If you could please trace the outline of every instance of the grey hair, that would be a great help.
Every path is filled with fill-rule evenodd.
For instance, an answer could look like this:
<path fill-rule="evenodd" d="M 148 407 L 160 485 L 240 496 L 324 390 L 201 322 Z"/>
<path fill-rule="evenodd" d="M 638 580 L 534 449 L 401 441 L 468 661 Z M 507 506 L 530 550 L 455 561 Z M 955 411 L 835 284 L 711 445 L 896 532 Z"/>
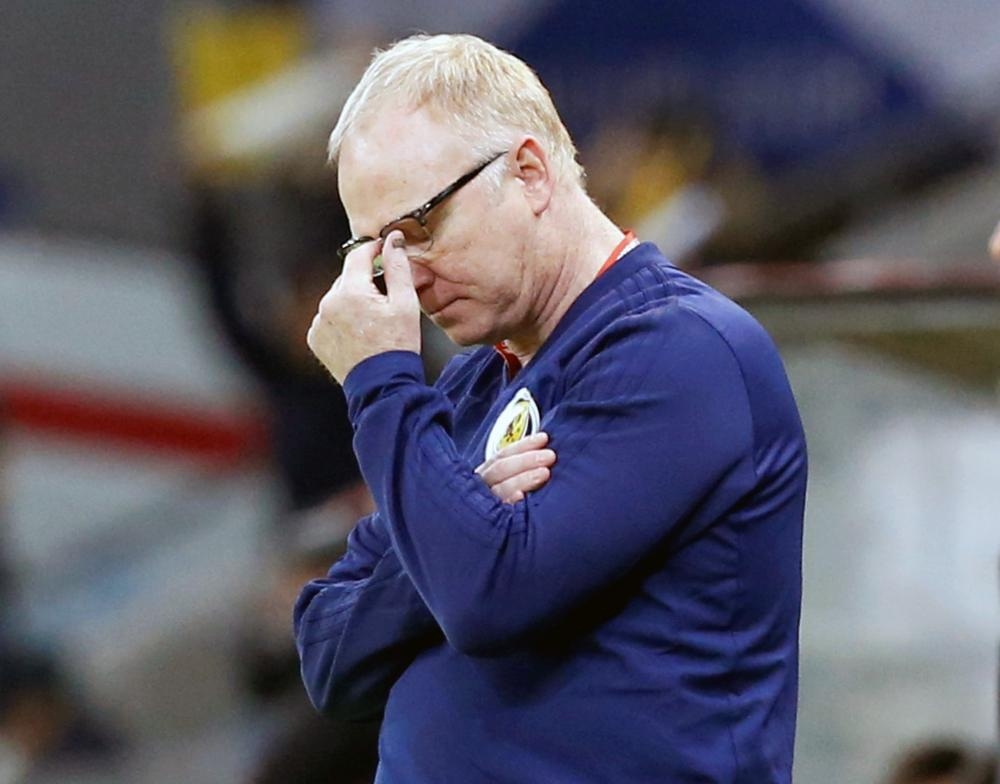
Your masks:
<path fill-rule="evenodd" d="M 329 140 L 328 155 L 331 163 L 336 163 L 345 137 L 375 111 L 381 102 L 392 99 L 412 108 L 427 106 L 452 123 L 480 156 L 485 157 L 509 148 L 520 134 L 532 134 L 544 144 L 556 169 L 582 184 L 584 176 L 573 141 L 558 114 L 548 92 L 531 68 L 518 58 L 477 37 L 465 34 L 429 35 L 420 34 L 401 40 L 384 50 L 376 50 L 368 67 L 346 102 Z"/>

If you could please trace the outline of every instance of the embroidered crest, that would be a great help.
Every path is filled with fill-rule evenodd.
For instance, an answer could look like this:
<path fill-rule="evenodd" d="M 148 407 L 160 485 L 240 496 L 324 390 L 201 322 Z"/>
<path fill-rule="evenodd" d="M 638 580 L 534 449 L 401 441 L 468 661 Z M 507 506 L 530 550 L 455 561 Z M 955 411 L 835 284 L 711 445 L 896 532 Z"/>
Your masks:
<path fill-rule="evenodd" d="M 537 432 L 540 426 L 540 416 L 538 408 L 528 388 L 521 388 L 502 411 L 493 426 L 486 441 L 485 459 L 489 460 L 497 454 L 500 450 Z"/>

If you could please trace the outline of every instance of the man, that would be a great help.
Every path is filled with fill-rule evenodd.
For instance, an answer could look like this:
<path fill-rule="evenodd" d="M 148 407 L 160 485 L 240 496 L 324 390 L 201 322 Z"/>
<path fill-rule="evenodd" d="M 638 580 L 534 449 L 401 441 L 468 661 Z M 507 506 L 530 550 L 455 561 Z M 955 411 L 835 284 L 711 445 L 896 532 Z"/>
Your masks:
<path fill-rule="evenodd" d="M 543 86 L 523 62 L 471 36 L 416 36 L 377 54 L 345 106 L 329 144 L 352 229 L 343 273 L 321 302 L 306 340 L 318 358 L 345 388 L 362 472 L 377 503 L 377 513 L 358 522 L 343 559 L 305 588 L 295 609 L 295 627 L 305 685 L 317 709 L 341 716 L 383 715 L 378 782 L 790 782 L 795 721 L 801 541 L 806 464 L 800 421 L 780 360 L 765 332 L 744 311 L 620 231 L 587 197 L 572 143 Z M 419 358 L 421 309 L 460 346 L 481 346 L 456 357 L 433 387 L 425 383 Z M 384 266 L 384 295 L 373 281 L 373 267 Z"/>

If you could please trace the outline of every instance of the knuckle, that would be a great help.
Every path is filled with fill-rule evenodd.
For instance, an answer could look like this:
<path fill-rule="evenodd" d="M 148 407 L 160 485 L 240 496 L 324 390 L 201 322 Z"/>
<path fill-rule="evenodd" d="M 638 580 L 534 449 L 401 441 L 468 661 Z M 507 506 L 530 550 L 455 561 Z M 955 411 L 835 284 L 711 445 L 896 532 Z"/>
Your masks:
<path fill-rule="evenodd" d="M 513 493 L 517 491 L 517 487 L 508 479 L 496 483 L 492 486 L 495 494 L 502 498 L 508 498 Z"/>
<path fill-rule="evenodd" d="M 331 318 L 335 311 L 335 304 L 332 298 L 331 294 L 326 294 L 320 302 L 317 314 L 317 318 L 327 320 Z"/>
<path fill-rule="evenodd" d="M 529 475 L 529 482 L 532 487 L 536 488 L 545 483 L 548 477 L 547 469 L 541 468 L 532 471 Z"/>

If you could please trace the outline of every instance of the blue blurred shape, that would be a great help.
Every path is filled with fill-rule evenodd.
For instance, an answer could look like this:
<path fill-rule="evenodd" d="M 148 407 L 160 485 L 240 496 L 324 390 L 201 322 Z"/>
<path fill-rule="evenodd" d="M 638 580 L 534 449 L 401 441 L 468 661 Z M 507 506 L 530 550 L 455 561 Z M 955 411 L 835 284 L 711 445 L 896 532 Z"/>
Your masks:
<path fill-rule="evenodd" d="M 615 0 L 560 0 L 535 19 L 535 24 L 504 44 L 534 67 L 549 88 L 572 134 L 584 146 L 604 123 L 626 119 L 649 123 L 673 112 L 683 113 L 708 126 L 720 149 L 750 160 L 767 178 L 778 178 L 805 167 L 861 156 L 877 162 L 879 154 L 898 155 L 897 143 L 910 148 L 916 139 L 949 140 L 966 132 L 957 118 L 933 102 L 927 89 L 900 63 L 865 42 L 848 25 L 807 2 L 788 0 Z"/>

